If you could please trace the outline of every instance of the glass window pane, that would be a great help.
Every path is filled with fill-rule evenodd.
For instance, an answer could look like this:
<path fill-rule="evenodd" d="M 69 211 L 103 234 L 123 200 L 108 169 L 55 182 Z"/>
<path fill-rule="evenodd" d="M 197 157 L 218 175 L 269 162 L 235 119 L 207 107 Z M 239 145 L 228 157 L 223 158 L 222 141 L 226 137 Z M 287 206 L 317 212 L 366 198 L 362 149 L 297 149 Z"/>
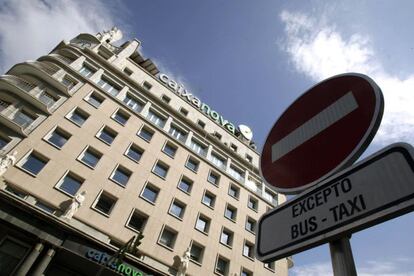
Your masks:
<path fill-rule="evenodd" d="M 100 159 L 100 155 L 94 153 L 88 149 L 88 150 L 85 151 L 81 160 L 87 164 L 92 167 L 95 167 L 98 162 Z"/>
<path fill-rule="evenodd" d="M 143 229 L 147 220 L 147 217 L 138 213 L 139 212 L 134 212 L 130 219 L 129 223 L 128 221 L 128 226 L 138 231 L 142 232 Z"/>
<path fill-rule="evenodd" d="M 42 168 L 46 165 L 47 161 L 45 161 L 36 156 L 34 153 L 31 153 L 27 158 L 22 167 L 23 168 L 28 171 L 36 175 L 39 173 Z"/>
<path fill-rule="evenodd" d="M 70 175 L 66 175 L 63 180 L 59 187 L 62 190 L 72 195 L 75 195 L 79 189 L 82 183 L 78 180 L 74 178 Z"/>
<path fill-rule="evenodd" d="M 129 172 L 125 171 L 119 167 L 115 170 L 115 171 L 112 177 L 112 179 L 121 184 L 125 186 L 129 180 L 130 174 Z"/>
<path fill-rule="evenodd" d="M 143 192 L 142 196 L 148 200 L 152 202 L 155 202 L 158 194 L 158 190 L 155 189 L 151 187 L 146 186 Z"/>
<path fill-rule="evenodd" d="M 75 123 L 79 125 L 82 125 L 86 120 L 88 116 L 87 115 L 82 113 L 78 110 L 74 110 L 70 115 L 69 118 Z"/>
<path fill-rule="evenodd" d="M 138 135 L 145 140 L 149 142 L 151 139 L 153 135 L 153 132 L 152 132 L 145 128 L 142 128 L 139 133 Z"/>
<path fill-rule="evenodd" d="M 191 182 L 185 179 L 181 179 L 180 183 L 179 184 L 179 188 L 184 191 L 188 193 L 190 192 L 191 188 Z"/>
<path fill-rule="evenodd" d="M 60 148 L 68 141 L 69 137 L 69 135 L 65 134 L 61 131 L 58 129 L 54 129 L 56 130 L 52 132 L 50 136 L 47 140 L 54 145 Z"/>
<path fill-rule="evenodd" d="M 133 146 L 131 146 L 127 151 L 127 156 L 134 160 L 138 162 L 141 158 L 143 153 L 143 151 Z"/>

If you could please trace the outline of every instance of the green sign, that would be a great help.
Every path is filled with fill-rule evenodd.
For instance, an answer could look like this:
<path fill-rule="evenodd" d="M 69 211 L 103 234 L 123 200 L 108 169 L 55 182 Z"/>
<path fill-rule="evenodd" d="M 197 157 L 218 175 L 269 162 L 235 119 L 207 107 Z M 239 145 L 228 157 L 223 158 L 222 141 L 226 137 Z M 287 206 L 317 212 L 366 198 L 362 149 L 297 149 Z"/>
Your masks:
<path fill-rule="evenodd" d="M 217 112 L 213 110 L 206 104 L 201 102 L 201 100 L 196 97 L 192 94 L 187 91 L 184 87 L 168 77 L 168 76 L 164 74 L 160 74 L 159 79 L 170 88 L 174 90 L 174 92 L 180 96 L 188 102 L 197 108 L 208 117 L 210 118 L 232 134 L 236 135 L 236 129 L 234 124 L 225 119 Z"/>
<path fill-rule="evenodd" d="M 124 262 L 119 262 L 121 263 L 116 262 L 111 256 L 105 253 L 95 249 L 89 249 L 86 253 L 86 257 L 91 260 L 99 264 L 106 266 L 122 275 L 129 276 L 152 276 L 148 274 L 147 274 L 136 268 Z"/>

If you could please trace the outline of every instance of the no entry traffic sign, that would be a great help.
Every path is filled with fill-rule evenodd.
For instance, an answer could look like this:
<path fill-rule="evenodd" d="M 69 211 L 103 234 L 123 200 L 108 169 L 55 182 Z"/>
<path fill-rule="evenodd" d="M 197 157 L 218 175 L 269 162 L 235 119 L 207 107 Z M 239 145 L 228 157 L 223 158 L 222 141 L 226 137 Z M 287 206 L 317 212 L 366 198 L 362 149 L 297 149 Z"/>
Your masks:
<path fill-rule="evenodd" d="M 382 118 L 384 103 L 381 91 L 374 81 L 365 75 L 353 73 L 338 75 L 323 81 L 310 89 L 297 99 L 280 117 L 275 123 L 267 137 L 262 151 L 260 163 L 261 173 L 267 183 L 274 186 L 280 193 L 291 194 L 298 193 L 324 179 L 330 175 L 352 164 L 361 154 L 373 139 Z"/>
<path fill-rule="evenodd" d="M 404 214 L 414 210 L 414 148 L 406 143 L 396 143 L 386 148 L 349 168 L 337 173 L 301 194 L 294 199 L 281 205 L 262 216 L 259 221 L 256 239 L 256 256 L 259 260 L 266 261 L 277 260 L 347 235 Z"/>

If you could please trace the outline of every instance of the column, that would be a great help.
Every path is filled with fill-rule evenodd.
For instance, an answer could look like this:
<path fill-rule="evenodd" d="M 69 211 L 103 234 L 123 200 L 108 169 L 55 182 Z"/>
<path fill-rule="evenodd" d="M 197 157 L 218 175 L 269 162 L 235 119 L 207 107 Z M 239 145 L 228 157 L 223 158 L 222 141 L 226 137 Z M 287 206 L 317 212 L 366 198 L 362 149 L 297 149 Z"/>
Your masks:
<path fill-rule="evenodd" d="M 143 108 L 140 113 L 141 113 L 142 116 L 145 117 L 147 116 L 151 105 L 151 102 L 148 101 Z"/>
<path fill-rule="evenodd" d="M 41 242 L 40 242 L 36 244 L 31 253 L 27 256 L 23 263 L 17 271 L 15 275 L 18 276 L 23 276 L 27 275 L 28 272 L 33 264 L 36 260 L 40 253 L 43 249 L 44 248 L 44 244 Z"/>
<path fill-rule="evenodd" d="M 39 276 L 43 275 L 45 271 L 56 252 L 54 248 L 50 248 L 47 252 L 43 257 L 39 264 L 37 266 L 34 272 L 33 273 L 34 276 Z"/>
<path fill-rule="evenodd" d="M 208 161 L 209 160 L 211 159 L 211 155 L 213 147 L 212 145 L 209 145 L 207 149 L 206 157 Z"/>
<path fill-rule="evenodd" d="M 171 123 L 173 120 L 173 119 L 170 115 L 167 119 L 165 124 L 163 128 L 164 132 L 165 130 L 167 133 L 170 128 Z"/>
<path fill-rule="evenodd" d="M 189 131 L 187 135 L 187 140 L 186 138 L 185 145 L 187 145 L 189 148 L 190 146 L 193 135 L 193 132 L 191 131 Z"/>

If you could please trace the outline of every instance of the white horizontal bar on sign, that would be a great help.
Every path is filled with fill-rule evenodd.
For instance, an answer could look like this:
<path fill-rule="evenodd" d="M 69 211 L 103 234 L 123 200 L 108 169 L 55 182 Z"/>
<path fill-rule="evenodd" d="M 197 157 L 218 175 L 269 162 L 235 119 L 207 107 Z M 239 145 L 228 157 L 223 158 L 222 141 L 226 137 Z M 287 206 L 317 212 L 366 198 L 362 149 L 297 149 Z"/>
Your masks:
<path fill-rule="evenodd" d="M 302 125 L 293 131 L 276 143 L 272 145 L 272 151 L 271 155 L 272 159 L 272 163 L 276 161 L 318 134 L 340 120 L 353 111 L 358 108 L 358 104 L 351 90 L 346 94 L 317 114 Z"/>

